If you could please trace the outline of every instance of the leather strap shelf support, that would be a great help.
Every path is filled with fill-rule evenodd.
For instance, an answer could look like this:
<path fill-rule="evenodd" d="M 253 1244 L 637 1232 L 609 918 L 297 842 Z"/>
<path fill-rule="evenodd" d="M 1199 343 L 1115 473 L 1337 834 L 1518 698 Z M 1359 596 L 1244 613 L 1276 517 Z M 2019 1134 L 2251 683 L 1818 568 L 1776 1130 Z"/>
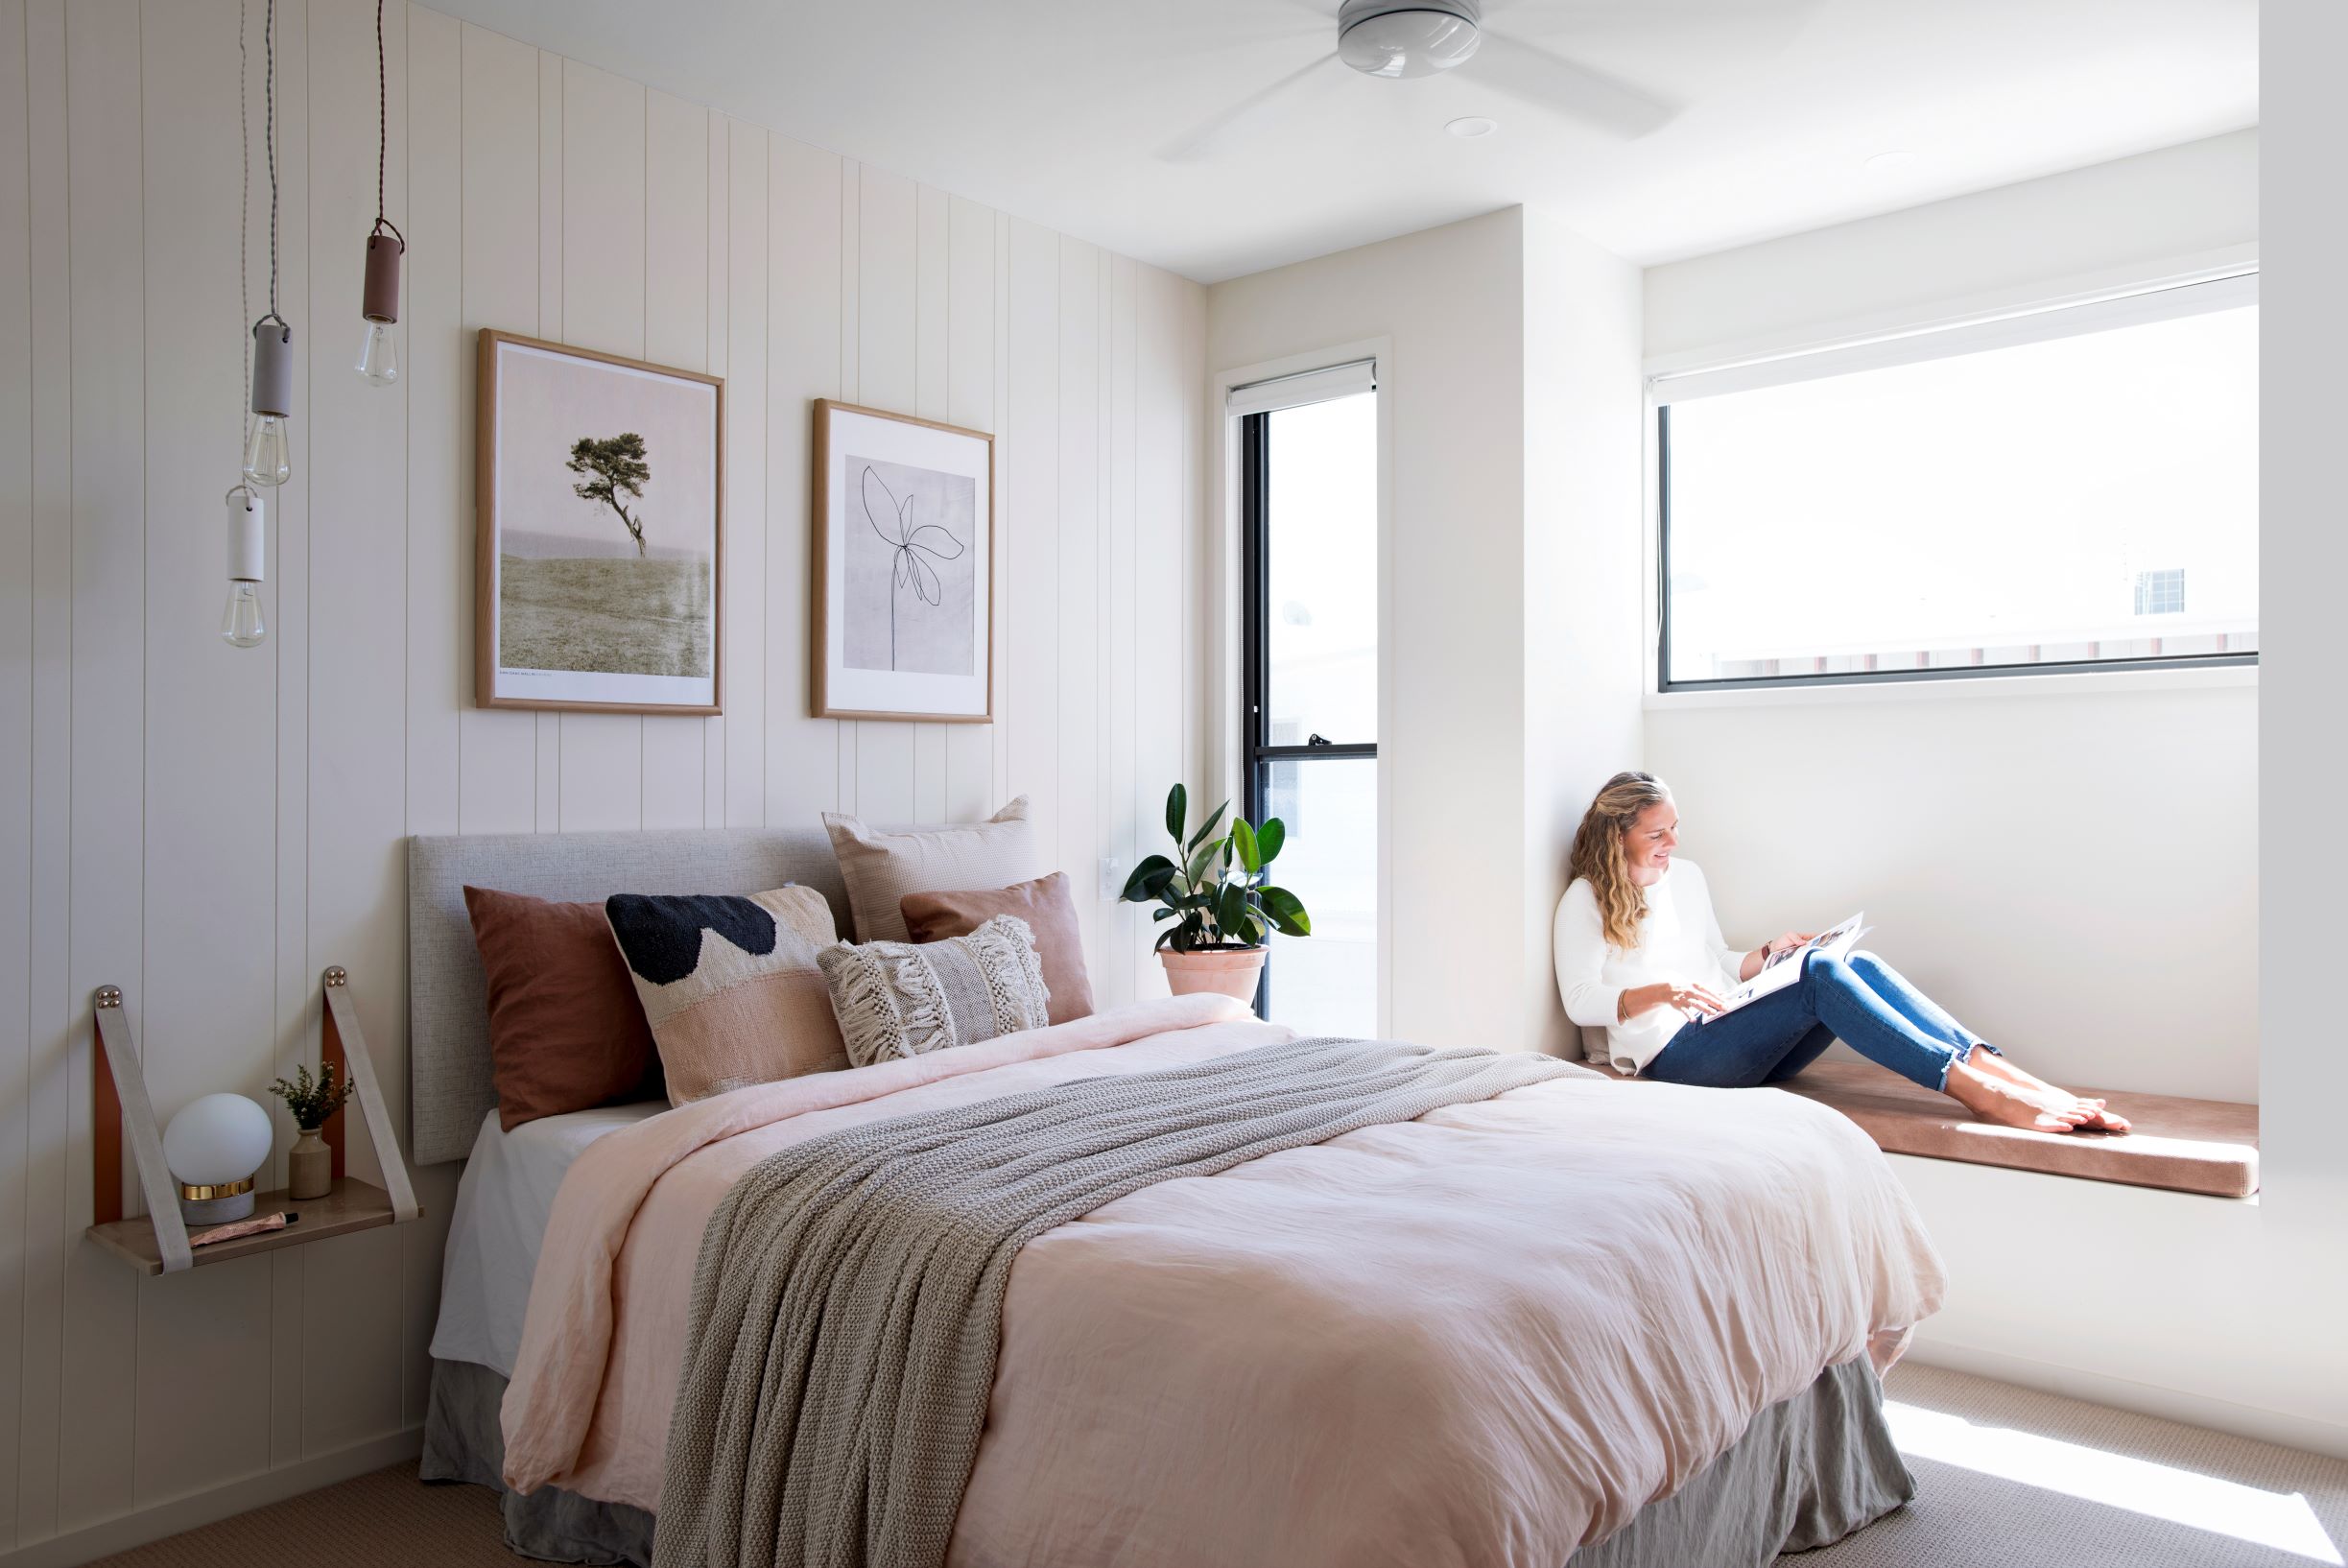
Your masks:
<path fill-rule="evenodd" d="M 322 1130 L 333 1153 L 333 1189 L 323 1200 L 292 1200 L 282 1190 L 257 1196 L 256 1213 L 297 1204 L 303 1223 L 281 1230 L 249 1235 L 201 1247 L 191 1247 L 143 1075 L 142 1063 L 118 986 L 99 986 L 92 999 L 99 1047 L 93 1054 L 93 1241 L 150 1273 L 166 1273 L 363 1228 L 415 1220 L 421 1212 L 365 1038 L 346 970 L 335 964 L 321 974 L 320 1057 L 345 1074 L 377 1152 L 386 1187 L 379 1188 L 344 1175 L 344 1114 L 339 1110 Z M 122 1156 L 127 1138 L 147 1213 L 144 1218 L 126 1218 Z"/>
<path fill-rule="evenodd" d="M 100 986 L 93 998 L 100 1050 L 94 1054 L 93 1070 L 99 1084 L 94 1100 L 96 1167 L 95 1220 L 101 1224 L 123 1219 L 121 1147 L 127 1130 L 137 1165 L 142 1191 L 150 1213 L 164 1271 L 181 1271 L 193 1266 L 188 1238 L 162 1149 L 161 1138 L 144 1081 L 140 1057 L 124 1011 L 120 987 Z"/>

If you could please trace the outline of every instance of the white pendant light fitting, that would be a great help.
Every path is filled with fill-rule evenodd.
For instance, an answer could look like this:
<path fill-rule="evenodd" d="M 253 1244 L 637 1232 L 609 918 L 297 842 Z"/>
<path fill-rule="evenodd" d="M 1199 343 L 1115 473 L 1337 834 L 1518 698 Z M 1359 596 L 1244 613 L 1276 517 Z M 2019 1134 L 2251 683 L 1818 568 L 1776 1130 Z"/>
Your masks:
<path fill-rule="evenodd" d="M 221 630 L 222 639 L 236 648 L 260 646 L 267 634 L 258 586 L 265 579 L 265 548 L 264 507 L 260 492 L 241 484 L 226 492 L 226 568 L 229 589 Z"/>
<path fill-rule="evenodd" d="M 1475 0 L 1346 0 L 1340 12 L 1339 57 L 1349 66 L 1367 75 L 1384 78 L 1415 78 L 1449 70 L 1470 59 L 1481 43 L 1480 8 Z"/>

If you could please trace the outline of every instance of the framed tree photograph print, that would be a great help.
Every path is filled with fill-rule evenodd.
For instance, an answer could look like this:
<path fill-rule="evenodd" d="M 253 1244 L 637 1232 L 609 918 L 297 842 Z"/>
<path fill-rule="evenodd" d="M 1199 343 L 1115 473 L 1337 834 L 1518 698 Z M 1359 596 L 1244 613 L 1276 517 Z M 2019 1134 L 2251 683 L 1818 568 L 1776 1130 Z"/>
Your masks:
<path fill-rule="evenodd" d="M 986 434 L 825 399 L 815 404 L 812 608 L 812 710 L 816 717 L 985 723 L 991 716 L 993 515 L 993 438 Z"/>
<path fill-rule="evenodd" d="M 481 706 L 714 715 L 722 711 L 723 511 L 725 478 L 723 383 L 721 378 L 486 329 L 480 333 L 477 466 L 476 700 Z"/>

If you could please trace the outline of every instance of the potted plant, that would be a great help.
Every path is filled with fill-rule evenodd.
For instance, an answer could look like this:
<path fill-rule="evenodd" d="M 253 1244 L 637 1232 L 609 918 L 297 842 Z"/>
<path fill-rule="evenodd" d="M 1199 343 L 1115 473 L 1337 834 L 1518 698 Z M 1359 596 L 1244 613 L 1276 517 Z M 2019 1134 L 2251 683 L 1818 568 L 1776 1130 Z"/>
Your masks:
<path fill-rule="evenodd" d="M 324 1064 L 315 1081 L 306 1065 L 297 1065 L 296 1080 L 276 1079 L 270 1091 L 284 1100 L 299 1129 L 299 1137 L 289 1152 L 289 1198 L 298 1200 L 326 1197 L 331 1187 L 332 1152 L 319 1134 L 324 1123 L 346 1103 L 352 1088 L 346 1075 L 339 1075 L 333 1062 Z"/>
<path fill-rule="evenodd" d="M 1177 782 L 1167 796 L 1166 824 L 1175 843 L 1175 856 L 1150 855 L 1135 867 L 1121 895 L 1124 902 L 1159 904 L 1151 919 L 1169 923 L 1154 943 L 1174 994 L 1214 990 L 1245 1001 L 1253 998 L 1266 959 L 1266 943 L 1272 931 L 1298 938 L 1311 934 L 1310 916 L 1294 893 L 1269 883 L 1269 867 L 1285 842 L 1285 825 L 1275 817 L 1257 826 L 1234 817 L 1226 832 L 1216 835 L 1229 802 L 1220 805 L 1187 840 L 1187 793 Z"/>

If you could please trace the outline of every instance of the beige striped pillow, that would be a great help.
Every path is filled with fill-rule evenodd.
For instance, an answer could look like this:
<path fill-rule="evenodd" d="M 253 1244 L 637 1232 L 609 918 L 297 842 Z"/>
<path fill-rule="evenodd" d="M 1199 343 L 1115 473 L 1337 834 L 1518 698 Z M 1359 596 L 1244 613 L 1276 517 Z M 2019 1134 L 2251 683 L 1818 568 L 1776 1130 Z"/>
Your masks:
<path fill-rule="evenodd" d="M 910 940 L 899 900 L 909 893 L 999 889 L 1038 877 L 1048 868 L 1038 864 L 1027 796 L 1018 796 L 983 824 L 901 832 L 876 832 L 855 817 L 833 813 L 822 814 L 848 894 L 855 939 L 860 942 Z"/>

